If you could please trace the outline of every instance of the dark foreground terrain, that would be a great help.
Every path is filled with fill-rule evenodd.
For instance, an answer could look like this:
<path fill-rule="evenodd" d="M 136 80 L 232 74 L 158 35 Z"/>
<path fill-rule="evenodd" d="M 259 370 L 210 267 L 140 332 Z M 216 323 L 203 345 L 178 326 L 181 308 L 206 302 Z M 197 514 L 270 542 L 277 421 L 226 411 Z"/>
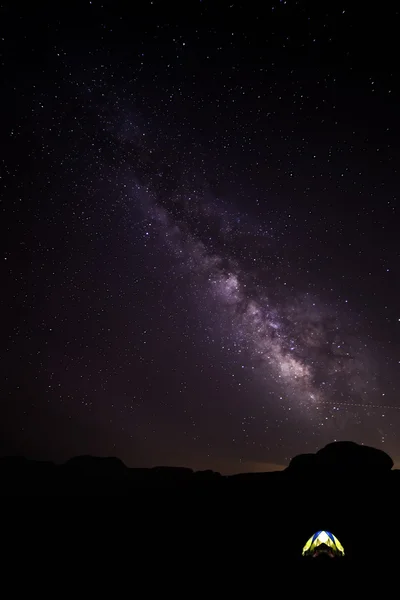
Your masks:
<path fill-rule="evenodd" d="M 107 572 L 116 556 L 119 570 L 129 569 L 138 576 L 155 567 L 158 574 L 150 577 L 148 585 L 158 584 L 175 573 L 183 586 L 182 578 L 189 578 L 191 594 L 197 586 L 193 577 L 199 578 L 199 586 L 212 576 L 234 585 L 251 573 L 252 580 L 272 576 L 284 586 L 296 584 L 285 576 L 298 566 L 302 574 L 328 571 L 336 576 L 351 577 L 363 586 L 380 573 L 396 578 L 400 565 L 400 471 L 393 469 L 392 459 L 384 452 L 347 442 L 329 444 L 315 455 L 296 456 L 285 471 L 273 473 L 244 474 L 225 477 L 212 471 L 198 472 L 177 468 L 129 469 L 117 458 L 76 457 L 62 465 L 11 457 L 0 459 L 1 493 L 3 497 L 3 526 L 14 552 L 28 551 L 33 560 L 39 560 L 44 547 L 57 563 L 83 555 L 78 564 L 85 570 L 97 552 L 108 562 Z M 314 532 L 323 529 L 330 531 L 342 542 L 346 557 L 339 559 L 304 559 L 301 555 L 303 545 Z M 161 575 L 164 567 L 169 575 Z"/>

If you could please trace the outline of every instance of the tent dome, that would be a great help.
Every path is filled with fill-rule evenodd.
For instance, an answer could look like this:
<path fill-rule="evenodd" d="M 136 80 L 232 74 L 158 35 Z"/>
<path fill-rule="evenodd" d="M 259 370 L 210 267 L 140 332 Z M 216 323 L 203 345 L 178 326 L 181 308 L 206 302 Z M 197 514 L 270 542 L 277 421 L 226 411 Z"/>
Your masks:
<path fill-rule="evenodd" d="M 303 548 L 302 555 L 305 556 L 316 556 L 320 552 L 326 550 L 331 556 L 344 556 L 344 548 L 336 537 L 330 532 L 323 530 L 317 532 L 312 536 L 310 537 Z"/>

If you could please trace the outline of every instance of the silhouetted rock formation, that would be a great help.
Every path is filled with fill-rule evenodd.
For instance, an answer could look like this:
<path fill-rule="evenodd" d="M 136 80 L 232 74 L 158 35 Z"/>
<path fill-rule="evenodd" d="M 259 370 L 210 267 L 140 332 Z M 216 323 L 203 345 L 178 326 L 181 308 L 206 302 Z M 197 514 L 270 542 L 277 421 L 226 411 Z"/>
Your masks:
<path fill-rule="evenodd" d="M 359 444 L 349 441 L 333 442 L 318 451 L 314 454 L 304 454 L 294 457 L 285 471 L 291 474 L 303 475 L 312 474 L 316 472 L 325 473 L 331 475 L 333 472 L 346 474 L 379 473 L 383 473 L 391 470 L 394 463 L 390 456 L 381 450 Z"/>
<path fill-rule="evenodd" d="M 344 441 L 342 442 L 336 442 L 329 444 L 318 451 L 316 455 L 318 460 L 322 467 L 349 470 L 378 471 L 382 472 L 391 470 L 394 464 L 390 456 L 383 451 L 372 447 L 357 444 L 350 441 Z"/>
<path fill-rule="evenodd" d="M 246 473 L 228 476 L 211 471 L 196 472 L 189 468 L 158 467 L 150 468 L 128 468 L 120 459 L 113 457 L 80 456 L 72 458 L 60 467 L 50 462 L 41 462 L 19 457 L 0 458 L 0 477 L 3 483 L 2 494 L 28 494 L 32 495 L 49 494 L 130 494 L 132 490 L 145 487 L 155 488 L 185 486 L 249 486 L 253 489 L 257 486 L 268 486 L 271 495 L 280 493 L 284 486 L 291 485 L 298 486 L 303 481 L 313 481 L 313 485 L 326 479 L 347 481 L 350 486 L 355 480 L 367 482 L 374 478 L 390 474 L 391 481 L 399 482 L 399 473 L 392 470 L 393 460 L 383 451 L 349 442 L 336 442 L 326 446 L 314 454 L 305 454 L 294 457 L 285 471 L 262 473 Z"/>

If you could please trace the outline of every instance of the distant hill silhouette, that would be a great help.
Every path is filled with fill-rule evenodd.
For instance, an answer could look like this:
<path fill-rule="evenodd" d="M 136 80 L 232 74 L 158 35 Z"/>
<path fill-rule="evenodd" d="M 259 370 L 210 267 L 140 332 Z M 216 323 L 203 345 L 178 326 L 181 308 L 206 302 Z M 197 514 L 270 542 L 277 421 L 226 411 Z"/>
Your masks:
<path fill-rule="evenodd" d="M 78 494 L 82 493 L 129 494 L 132 489 L 144 487 L 163 487 L 209 485 L 225 487 L 249 484 L 276 486 L 303 478 L 368 478 L 390 474 L 391 478 L 397 481 L 400 475 L 400 471 L 392 469 L 394 463 L 390 456 L 381 450 L 349 442 L 332 442 L 314 454 L 306 454 L 295 456 L 285 470 L 273 472 L 247 473 L 225 476 L 211 470 L 197 471 L 187 468 L 158 466 L 151 468 L 128 468 L 118 457 L 96 457 L 87 455 L 74 457 L 60 466 L 51 462 L 31 460 L 23 457 L 6 457 L 0 458 L 1 493 L 38 495 L 45 494 Z"/>

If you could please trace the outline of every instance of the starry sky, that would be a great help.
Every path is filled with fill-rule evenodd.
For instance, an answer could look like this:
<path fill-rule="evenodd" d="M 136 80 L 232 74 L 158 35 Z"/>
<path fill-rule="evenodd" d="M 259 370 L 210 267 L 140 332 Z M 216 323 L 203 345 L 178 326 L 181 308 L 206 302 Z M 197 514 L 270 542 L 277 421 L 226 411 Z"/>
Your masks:
<path fill-rule="evenodd" d="M 158 0 L 127 4 L 85 0 L 79 3 L 38 3 L 35 7 L 5 2 L 0 7 L 1 138 L 0 173 L 1 315 L 0 452 L 62 462 L 75 454 L 116 455 L 130 466 L 172 465 L 229 472 L 275 469 L 300 452 L 312 452 L 334 440 L 350 439 L 379 447 L 400 460 L 400 293 L 400 259 L 398 207 L 400 151 L 399 82 L 396 46 L 400 17 L 396 7 L 363 7 L 362 15 L 353 3 L 285 1 L 259 3 L 189 0 L 184 4 Z"/>

